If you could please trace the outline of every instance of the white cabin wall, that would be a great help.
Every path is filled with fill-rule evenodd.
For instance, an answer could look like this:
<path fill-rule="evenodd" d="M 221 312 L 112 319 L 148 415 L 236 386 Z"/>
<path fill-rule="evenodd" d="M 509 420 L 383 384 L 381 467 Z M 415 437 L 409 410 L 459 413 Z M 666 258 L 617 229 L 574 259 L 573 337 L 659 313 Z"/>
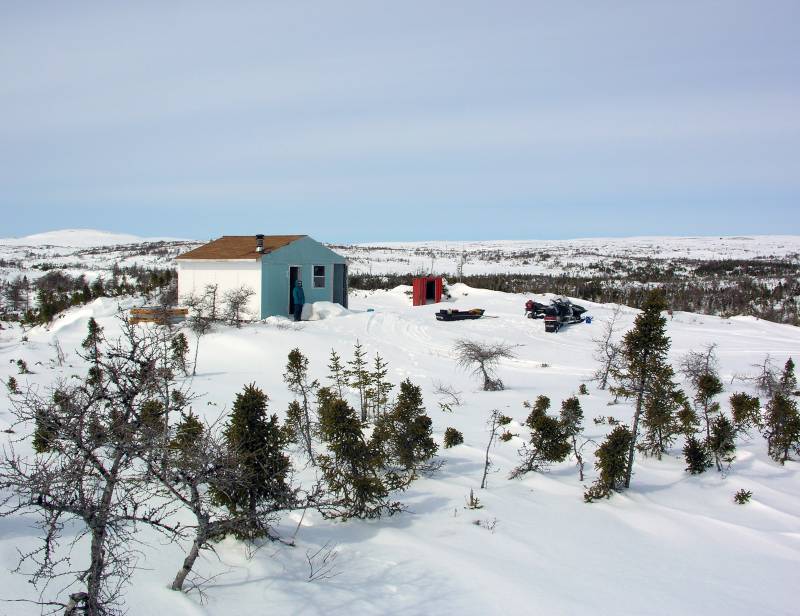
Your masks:
<path fill-rule="evenodd" d="M 213 261 L 209 260 L 197 261 L 178 260 L 178 286 L 179 300 L 191 293 L 202 293 L 206 285 L 217 284 L 220 304 L 225 291 L 245 285 L 254 290 L 255 294 L 250 300 L 247 307 L 250 318 L 261 319 L 261 261 Z"/>

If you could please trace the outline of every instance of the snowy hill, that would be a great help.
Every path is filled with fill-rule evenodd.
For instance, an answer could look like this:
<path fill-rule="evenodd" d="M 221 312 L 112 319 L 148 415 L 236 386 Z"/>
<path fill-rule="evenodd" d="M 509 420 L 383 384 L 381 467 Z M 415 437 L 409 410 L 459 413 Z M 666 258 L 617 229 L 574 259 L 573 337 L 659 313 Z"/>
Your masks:
<path fill-rule="evenodd" d="M 119 234 L 89 229 L 67 229 L 34 234 L 18 238 L 0 238 L 0 245 L 37 247 L 50 246 L 84 248 L 98 246 L 104 246 L 159 241 L 164 241 L 158 238 L 147 238 L 126 234 Z"/>
<path fill-rule="evenodd" d="M 450 308 L 485 308 L 490 318 L 468 322 L 440 323 L 433 318 L 440 306 L 411 307 L 404 289 L 352 294 L 350 313 L 296 325 L 277 317 L 236 330 L 222 326 L 203 339 L 193 391 L 203 395 L 193 408 L 211 419 L 226 411 L 244 384 L 254 382 L 270 395 L 270 410 L 282 416 L 291 398 L 281 377 L 289 350 L 298 346 L 309 358 L 311 376 L 326 382 L 328 357 L 331 347 L 348 360 L 358 339 L 372 357 L 378 351 L 388 362 L 393 383 L 408 378 L 421 385 L 444 467 L 434 476 L 419 480 L 398 497 L 409 507 L 407 512 L 384 520 L 331 522 L 310 511 L 303 517 L 295 548 L 270 543 L 251 556 L 241 543 L 228 538 L 203 559 L 198 572 L 213 579 L 205 586 L 205 600 L 166 589 L 188 546 L 168 543 L 152 532 L 142 531 L 140 567 L 125 595 L 130 614 L 153 614 L 225 616 L 233 614 L 457 614 L 461 615 L 512 614 L 796 614 L 795 580 L 800 554 L 800 463 L 781 466 L 769 459 L 761 435 L 737 441 L 737 457 L 729 473 L 686 474 L 679 440 L 663 460 L 638 457 L 631 489 L 606 501 L 585 505 L 574 459 L 516 481 L 507 479 L 526 436 L 524 402 L 545 394 L 553 400 L 552 414 L 594 371 L 593 341 L 615 307 L 581 301 L 595 322 L 570 326 L 557 334 L 545 334 L 542 323 L 522 317 L 525 296 L 474 289 L 456 283 Z M 769 353 L 777 365 L 800 352 L 800 329 L 747 317 L 726 319 L 678 312 L 668 322 L 673 366 L 686 351 L 716 342 L 725 391 L 720 399 L 725 410 L 730 393 L 753 390 L 740 378 Z M 103 299 L 69 312 L 48 329 L 34 328 L 23 343 L 18 328 L 0 331 L 0 379 L 15 374 L 13 360 L 23 358 L 36 374 L 16 378 L 40 386 L 85 369 L 75 355 L 91 315 L 111 334 L 117 330 L 114 300 Z M 480 392 L 476 381 L 455 366 L 454 341 L 463 338 L 516 344 L 517 357 L 499 366 L 506 391 Z M 18 554 L 37 546 L 36 532 L 29 517 L 0 518 L 0 598 L 37 597 L 23 576 L 12 573 Z M 611 405 L 612 397 L 589 382 L 589 395 L 580 396 L 587 436 L 599 443 L 610 429 L 592 418 L 612 416 L 625 423 L 631 420 L 630 404 Z M 486 419 L 494 408 L 512 417 L 513 438 L 488 452 L 494 465 L 486 490 L 479 490 L 487 439 Z M 336 549 L 335 577 L 309 582 L 307 557 L 327 543 Z M 438 409 L 436 387 L 441 382 L 462 392 L 463 404 L 449 413 Z M 442 434 L 449 425 L 464 432 L 465 444 L 442 450 Z M 301 520 L 301 511 L 285 515 L 278 529 L 289 536 Z M 68 354 L 63 368 L 50 361 L 56 338 Z M 39 614 L 36 606 L 15 604 L 0 611 L 16 615 Z M 733 494 L 742 487 L 754 492 L 750 504 L 734 505 Z M 308 484 L 314 475 L 297 456 L 298 481 Z M 484 508 L 467 510 L 464 501 L 472 487 Z M 594 480 L 592 445 L 587 447 L 587 484 Z M 6 401 L 0 404 L 0 430 L 10 427 Z M 622 308 L 623 330 L 632 325 L 636 310 Z"/>

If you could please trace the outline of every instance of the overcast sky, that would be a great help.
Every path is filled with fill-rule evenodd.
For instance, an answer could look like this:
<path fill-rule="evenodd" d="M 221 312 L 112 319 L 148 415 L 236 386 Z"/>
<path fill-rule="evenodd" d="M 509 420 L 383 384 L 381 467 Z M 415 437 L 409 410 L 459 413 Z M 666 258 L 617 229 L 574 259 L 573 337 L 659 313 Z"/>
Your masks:
<path fill-rule="evenodd" d="M 553 238 L 666 234 L 715 235 L 800 232 L 800 1 L 537 2 L 533 1 L 271 2 L 0 2 L 0 237 L 54 229 L 87 227 L 152 236 L 209 237 L 228 234 L 299 232 L 327 241 Z"/>

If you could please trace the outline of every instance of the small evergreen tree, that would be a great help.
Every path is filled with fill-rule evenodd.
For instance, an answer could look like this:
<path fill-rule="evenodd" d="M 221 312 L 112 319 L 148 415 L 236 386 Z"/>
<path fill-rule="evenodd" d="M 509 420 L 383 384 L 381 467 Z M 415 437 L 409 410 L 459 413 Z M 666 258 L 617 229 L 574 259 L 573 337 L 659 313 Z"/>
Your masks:
<path fill-rule="evenodd" d="M 683 395 L 672 380 L 674 375 L 672 368 L 665 363 L 659 369 L 659 374 L 655 376 L 644 398 L 644 409 L 642 420 L 644 430 L 642 442 L 636 447 L 646 455 L 654 456 L 660 459 L 674 440 L 681 428 L 678 416 L 681 406 Z"/>
<path fill-rule="evenodd" d="M 528 401 L 523 402 L 523 406 L 526 408 L 531 409 L 525 423 L 529 428 L 533 428 L 533 424 L 536 418 L 542 415 L 545 415 L 551 404 L 550 398 L 544 395 L 539 395 L 532 406 Z"/>
<path fill-rule="evenodd" d="M 699 429 L 700 421 L 695 411 L 684 394 L 680 398 L 680 407 L 677 413 L 677 419 L 679 428 L 681 433 L 688 438 L 696 434 Z"/>
<path fill-rule="evenodd" d="M 579 445 L 578 443 L 583 431 L 583 425 L 584 415 L 578 398 L 574 396 L 563 401 L 561 411 L 560 418 L 561 424 L 572 446 L 572 452 L 575 457 L 579 472 L 579 480 L 583 482 L 584 476 L 584 463 L 581 451 L 585 441 Z"/>
<path fill-rule="evenodd" d="M 348 385 L 348 379 L 346 369 L 341 363 L 341 359 L 334 349 L 331 349 L 330 362 L 328 365 L 329 373 L 328 379 L 333 382 L 333 386 L 339 398 L 343 399 L 345 390 Z"/>
<path fill-rule="evenodd" d="M 695 384 L 696 390 L 695 399 L 695 403 L 699 411 L 699 416 L 703 419 L 707 440 L 711 438 L 711 426 L 715 416 L 720 412 L 720 404 L 713 399 L 723 391 L 723 386 L 716 372 L 709 371 L 704 373 L 699 376 Z"/>
<path fill-rule="evenodd" d="M 179 370 L 186 376 L 188 376 L 188 372 L 187 359 L 189 351 L 189 345 L 187 337 L 183 332 L 180 332 L 170 339 L 170 356 L 171 362 L 175 369 Z"/>
<path fill-rule="evenodd" d="M 760 429 L 763 424 L 761 414 L 760 399 L 742 392 L 738 392 L 731 395 L 729 401 L 734 425 L 738 433 L 748 434 L 750 429 L 756 428 Z"/>
<path fill-rule="evenodd" d="M 445 429 L 444 436 L 444 448 L 450 448 L 463 443 L 464 441 L 463 433 L 456 429 L 457 428 L 449 427 Z"/>
<path fill-rule="evenodd" d="M 572 427 L 564 425 L 560 420 L 546 414 L 543 409 L 549 407 L 549 399 L 544 396 L 540 396 L 533 408 L 526 422 L 531 431 L 529 443 L 524 445 L 519 451 L 523 461 L 508 476 L 513 479 L 519 477 L 529 472 L 547 469 L 553 463 L 562 462 L 568 457 L 572 447 L 570 440 L 570 430 L 574 428 L 574 422 L 578 420 L 574 411 L 570 405 L 569 417 Z M 582 411 L 579 418 L 582 420 Z"/>
<path fill-rule="evenodd" d="M 315 457 L 313 447 L 313 439 L 316 423 L 312 417 L 311 400 L 319 388 L 319 384 L 317 380 L 308 381 L 308 360 L 299 349 L 295 348 L 288 355 L 286 370 L 283 377 L 290 391 L 299 399 L 292 403 L 287 414 L 287 422 L 294 432 L 296 440 L 302 442 L 312 464 L 315 464 Z"/>
<path fill-rule="evenodd" d="M 388 373 L 388 364 L 376 353 L 372 372 L 370 373 L 371 381 L 369 398 L 372 404 L 372 416 L 376 419 L 382 415 L 386 410 L 389 400 L 389 394 L 395 386 L 386 380 Z"/>
<path fill-rule="evenodd" d="M 719 414 L 713 421 L 711 427 L 711 437 L 708 442 L 708 449 L 713 456 L 718 471 L 723 471 L 727 469 L 733 461 L 735 457 L 735 441 L 736 431 L 733 423 L 723 414 Z"/>
<path fill-rule="evenodd" d="M 335 396 L 326 387 L 319 391 L 319 429 L 321 438 L 327 445 L 328 453 L 317 457 L 330 497 L 318 503 L 318 508 L 324 517 L 347 519 L 352 517 L 361 518 L 377 518 L 383 515 L 391 515 L 403 509 L 401 503 L 389 500 L 390 489 L 405 487 L 395 474 L 386 472 L 380 448 L 365 439 L 362 429 L 362 424 L 353 408 L 345 401 Z"/>
<path fill-rule="evenodd" d="M 706 471 L 712 464 L 711 457 L 704 443 L 693 436 L 689 436 L 687 439 L 683 449 L 684 456 L 687 466 L 685 470 L 691 474 L 700 474 Z"/>
<path fill-rule="evenodd" d="M 631 478 L 640 420 L 645 408 L 647 397 L 664 379 L 667 366 L 667 355 L 670 345 L 670 339 L 665 335 L 666 319 L 660 314 L 666 307 L 662 292 L 656 289 L 649 293 L 643 304 L 641 313 L 636 317 L 633 328 L 625 334 L 622 342 L 620 362 L 612 367 L 611 373 L 617 384 L 615 392 L 629 398 L 635 398 L 635 405 L 632 429 L 627 431 L 631 437 L 624 482 L 624 487 L 629 487 Z M 614 431 L 612 435 L 616 434 L 614 444 L 622 440 L 622 433 Z"/>
<path fill-rule="evenodd" d="M 260 520 L 259 510 L 264 508 L 273 511 L 288 507 L 293 501 L 293 492 L 288 482 L 291 469 L 290 461 L 283 451 L 285 440 L 276 415 L 268 416 L 267 411 L 268 396 L 253 383 L 244 387 L 242 393 L 237 394 L 228 423 L 224 430 L 225 443 L 235 463 L 238 475 L 244 479 L 237 489 L 228 491 L 215 491 L 214 496 L 217 503 L 226 506 L 232 514 L 248 516 L 248 525 L 235 533 L 238 538 L 249 539 L 265 536 L 266 530 Z"/>
<path fill-rule="evenodd" d="M 786 396 L 792 396 L 797 390 L 797 380 L 795 374 L 795 365 L 791 357 L 790 357 L 785 364 L 784 369 L 779 380 L 778 385 L 782 393 Z"/>
<path fill-rule="evenodd" d="M 432 422 L 424 407 L 420 388 L 407 379 L 401 383 L 399 396 L 391 411 L 377 418 L 373 435 L 374 442 L 383 448 L 387 460 L 391 463 L 397 465 L 412 476 L 416 475 L 418 471 L 431 469 L 430 462 L 438 448 L 432 437 Z"/>
<path fill-rule="evenodd" d="M 797 403 L 784 394 L 780 389 L 776 388 L 766 408 L 764 435 L 767 440 L 769 455 L 776 461 L 783 464 L 790 459 L 792 454 L 800 453 L 800 416 L 798 412 Z"/>
<path fill-rule="evenodd" d="M 180 452 L 189 452 L 200 439 L 204 432 L 204 426 L 197 417 L 191 411 L 184 415 L 178 424 L 175 429 L 175 434 L 170 444 L 171 448 Z"/>
<path fill-rule="evenodd" d="M 366 423 L 368 418 L 369 398 L 369 392 L 371 381 L 371 376 L 366 364 L 366 352 L 358 339 L 355 345 L 353 359 L 347 362 L 348 366 L 346 373 L 348 381 L 348 385 L 358 392 L 359 400 L 360 417 L 362 422 Z"/>
<path fill-rule="evenodd" d="M 633 435 L 627 426 L 621 425 L 616 427 L 607 437 L 597 450 L 595 467 L 600 473 L 598 480 L 584 492 L 584 502 L 592 502 L 601 498 L 609 498 L 612 491 L 616 491 L 626 486 L 628 473 L 630 448 L 633 441 Z"/>

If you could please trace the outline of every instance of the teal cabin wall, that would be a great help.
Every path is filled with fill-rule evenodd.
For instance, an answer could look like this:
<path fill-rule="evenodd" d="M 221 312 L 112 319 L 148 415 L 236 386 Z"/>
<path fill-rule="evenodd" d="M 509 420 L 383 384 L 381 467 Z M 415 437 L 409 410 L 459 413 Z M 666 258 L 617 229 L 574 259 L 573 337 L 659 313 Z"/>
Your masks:
<path fill-rule="evenodd" d="M 302 279 L 306 303 L 321 301 L 333 301 L 333 264 L 346 264 L 346 259 L 309 237 L 305 237 L 263 256 L 261 260 L 262 276 L 261 318 L 272 316 L 288 316 L 289 280 L 289 266 L 298 266 L 302 267 Z M 325 265 L 325 288 L 313 288 L 313 265 Z"/>

